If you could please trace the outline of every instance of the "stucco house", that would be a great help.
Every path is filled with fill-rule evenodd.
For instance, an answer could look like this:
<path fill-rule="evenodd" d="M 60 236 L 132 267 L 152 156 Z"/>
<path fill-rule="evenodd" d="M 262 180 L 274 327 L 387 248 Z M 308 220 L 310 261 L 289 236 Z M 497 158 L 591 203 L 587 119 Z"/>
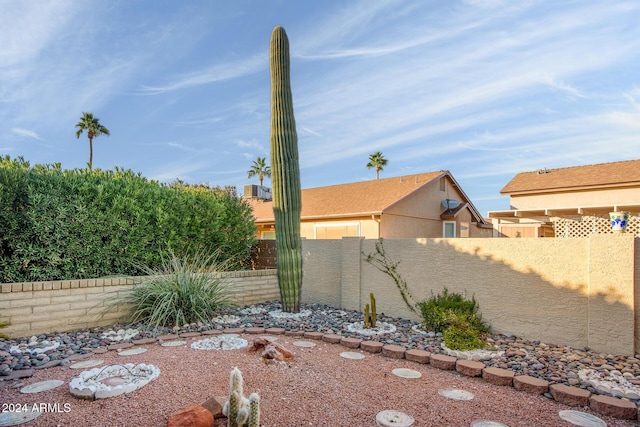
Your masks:
<path fill-rule="evenodd" d="M 492 226 L 485 221 L 449 171 L 434 172 L 306 189 L 302 189 L 301 236 L 308 239 L 337 239 L 348 236 L 360 236 L 368 239 L 387 238 L 450 237 L 492 237 Z M 270 196 L 270 191 L 249 191 L 245 188 L 245 197 L 250 197 L 258 232 L 258 239 L 275 239 L 274 218 L 272 202 L 256 195 L 262 193 Z"/>
<path fill-rule="evenodd" d="M 489 216 L 494 225 L 495 235 L 502 237 L 585 237 L 593 233 L 612 233 L 609 217 L 609 212 L 625 211 L 630 213 L 629 224 L 626 231 L 638 235 L 640 219 L 640 159 L 624 161 L 519 173 L 500 191 L 501 195 L 508 195 L 510 199 L 510 209 L 503 211 L 490 211 Z"/>

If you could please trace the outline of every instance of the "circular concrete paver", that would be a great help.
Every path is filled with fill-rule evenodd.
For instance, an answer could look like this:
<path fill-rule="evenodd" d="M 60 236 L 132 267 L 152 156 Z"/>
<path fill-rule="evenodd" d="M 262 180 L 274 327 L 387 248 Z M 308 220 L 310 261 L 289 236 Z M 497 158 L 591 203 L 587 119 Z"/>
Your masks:
<path fill-rule="evenodd" d="M 292 343 L 295 346 L 305 348 L 311 348 L 316 346 L 316 344 L 308 341 L 296 341 Z"/>
<path fill-rule="evenodd" d="M 24 387 L 20 390 L 21 393 L 25 394 L 40 393 L 38 392 L 48 391 L 56 388 L 65 383 L 60 380 L 49 380 L 35 383 Z"/>
<path fill-rule="evenodd" d="M 357 352 L 342 352 L 341 351 L 340 356 L 347 359 L 358 360 L 364 359 L 366 357 L 362 354 Z"/>
<path fill-rule="evenodd" d="M 403 378 L 410 379 L 414 379 L 421 378 L 422 374 L 419 372 L 411 369 L 403 368 L 397 368 L 392 370 L 392 373 L 397 376 Z"/>
<path fill-rule="evenodd" d="M 38 410 L 32 411 L 33 410 L 28 410 L 23 412 L 4 412 L 0 413 L 0 427 L 6 427 L 19 425 L 25 423 L 34 419 L 38 417 L 43 413 Z"/>
<path fill-rule="evenodd" d="M 124 350 L 119 352 L 118 355 L 121 356 L 128 356 L 141 354 L 146 352 L 148 350 L 144 348 L 134 348 L 132 349 Z"/>
<path fill-rule="evenodd" d="M 568 422 L 574 425 L 582 427 L 606 427 L 607 425 L 605 421 L 593 415 L 586 413 L 578 411 L 572 410 L 563 410 L 559 412 L 559 417 L 563 420 Z"/>
<path fill-rule="evenodd" d="M 186 345 L 186 341 L 180 340 L 173 340 L 171 341 L 163 342 L 161 345 L 161 346 L 166 347 L 174 347 Z"/>
<path fill-rule="evenodd" d="M 415 421 L 413 417 L 401 412 L 393 410 L 385 410 L 380 412 L 376 416 L 375 420 L 377 426 L 386 427 L 409 427 L 413 425 Z"/>
<path fill-rule="evenodd" d="M 438 394 L 446 398 L 454 400 L 460 400 L 462 401 L 471 400 L 474 398 L 474 394 L 470 392 L 464 390 L 452 388 L 438 390 Z"/>

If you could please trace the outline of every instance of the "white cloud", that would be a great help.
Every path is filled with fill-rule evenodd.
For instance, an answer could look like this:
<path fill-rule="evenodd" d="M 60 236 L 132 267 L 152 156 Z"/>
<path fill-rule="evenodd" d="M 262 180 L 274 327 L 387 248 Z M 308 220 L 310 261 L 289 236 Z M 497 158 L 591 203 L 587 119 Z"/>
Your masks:
<path fill-rule="evenodd" d="M 40 141 L 44 140 L 35 132 L 27 129 L 19 128 L 12 128 L 11 131 L 15 134 L 24 137 L 35 139 Z"/>

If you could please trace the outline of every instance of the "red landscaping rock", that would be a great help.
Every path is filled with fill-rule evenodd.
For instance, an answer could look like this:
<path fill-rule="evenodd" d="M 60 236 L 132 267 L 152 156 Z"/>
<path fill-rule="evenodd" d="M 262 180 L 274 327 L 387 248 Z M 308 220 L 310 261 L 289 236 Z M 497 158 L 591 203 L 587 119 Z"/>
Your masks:
<path fill-rule="evenodd" d="M 190 404 L 169 418 L 167 423 L 167 427 L 212 427 L 214 420 L 214 418 L 211 412 L 202 406 L 197 404 Z"/>
<path fill-rule="evenodd" d="M 384 343 L 379 342 L 375 341 L 362 341 L 360 344 L 360 348 L 365 351 L 372 353 L 379 353 L 381 352 L 383 347 L 384 347 Z"/>
<path fill-rule="evenodd" d="M 513 386 L 513 379 L 515 375 L 514 371 L 494 367 L 490 367 L 483 369 L 482 378 L 486 381 L 490 383 L 495 385 L 506 386 Z"/>
<path fill-rule="evenodd" d="M 273 335 L 281 335 L 285 334 L 286 330 L 283 328 L 270 328 L 266 329 L 265 333 Z"/>
<path fill-rule="evenodd" d="M 474 377 L 478 377 L 482 376 L 482 372 L 486 365 L 480 362 L 471 360 L 457 360 L 456 365 L 456 371 L 466 376 Z"/>
<path fill-rule="evenodd" d="M 265 328 L 255 327 L 245 328 L 245 333 L 250 334 L 264 334 L 265 332 Z"/>
<path fill-rule="evenodd" d="M 635 404 L 630 401 L 608 396 L 600 395 L 592 395 L 589 400 L 589 405 L 591 409 L 602 414 L 624 419 L 636 419 L 638 410 Z"/>
<path fill-rule="evenodd" d="M 587 406 L 588 404 L 591 393 L 589 391 L 575 387 L 572 387 L 561 384 L 552 384 L 550 387 L 550 392 L 556 401 L 572 406 Z"/>
<path fill-rule="evenodd" d="M 435 367 L 444 370 L 454 370 L 456 366 L 457 359 L 454 357 L 441 354 L 432 354 L 430 358 L 430 364 Z"/>
<path fill-rule="evenodd" d="M 406 349 L 404 347 L 396 345 L 384 345 L 382 348 L 382 354 L 387 357 L 393 358 L 400 359 L 404 358 Z"/>
<path fill-rule="evenodd" d="M 410 361 L 412 361 L 423 364 L 428 364 L 430 360 L 431 353 L 423 350 L 415 349 L 406 350 L 405 354 L 405 358 Z"/>
<path fill-rule="evenodd" d="M 341 340 L 341 345 L 342 345 L 348 348 L 359 348 L 363 340 L 355 338 L 351 338 L 343 337 Z"/>
<path fill-rule="evenodd" d="M 321 340 L 324 334 L 325 333 L 320 332 L 309 331 L 304 333 L 303 337 L 316 340 Z"/>
<path fill-rule="evenodd" d="M 226 397 L 216 396 L 208 399 L 201 405 L 206 409 L 213 415 L 214 419 L 224 417 L 222 413 L 223 406 L 227 399 Z"/>
<path fill-rule="evenodd" d="M 334 344 L 340 343 L 343 337 L 341 335 L 333 334 L 326 334 L 322 336 L 322 341 Z"/>
<path fill-rule="evenodd" d="M 530 393 L 537 394 L 543 394 L 548 392 L 549 386 L 549 382 L 545 380 L 538 378 L 533 377 L 526 375 L 522 375 L 518 376 L 515 376 L 513 380 L 513 384 L 516 390 L 523 391 Z"/>

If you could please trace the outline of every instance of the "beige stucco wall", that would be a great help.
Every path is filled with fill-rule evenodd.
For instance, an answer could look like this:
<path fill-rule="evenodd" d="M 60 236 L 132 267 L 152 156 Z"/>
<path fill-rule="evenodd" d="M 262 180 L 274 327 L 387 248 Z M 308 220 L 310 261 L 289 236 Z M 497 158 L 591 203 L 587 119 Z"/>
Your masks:
<path fill-rule="evenodd" d="M 357 224 L 360 230 L 360 236 L 365 238 L 374 239 L 379 238 L 379 224 L 377 218 L 367 217 L 362 217 L 344 218 L 321 220 L 314 221 L 306 220 L 301 220 L 301 237 L 307 239 L 316 239 L 316 227 L 330 226 L 335 225 L 347 225 Z"/>
<path fill-rule="evenodd" d="M 626 188 L 624 189 L 596 190 L 590 191 L 581 191 L 518 196 L 511 196 L 510 201 L 511 209 L 527 210 L 528 209 L 544 209 L 597 206 L 616 205 L 623 203 L 625 205 L 640 205 L 640 192 L 638 188 Z"/>
<path fill-rule="evenodd" d="M 568 239 L 384 239 L 384 247 L 391 260 L 400 262 L 398 270 L 406 281 L 415 301 L 422 300 L 446 287 L 451 291 L 464 293 L 477 299 L 483 316 L 497 332 L 512 333 L 527 339 L 538 339 L 548 343 L 566 344 L 579 348 L 589 347 L 597 351 L 619 354 L 633 354 L 637 350 L 634 331 L 638 328 L 634 313 L 637 305 L 635 288 L 639 273 L 635 265 L 638 259 L 637 239 L 632 236 L 600 235 L 589 238 Z M 341 275 L 341 306 L 346 309 L 362 310 L 371 292 L 375 293 L 379 312 L 419 320 L 405 305 L 393 280 L 363 260 L 363 254 L 374 253 L 376 241 L 350 238 L 342 240 L 341 268 L 345 269 Z M 317 272 L 323 269 L 317 265 L 338 266 L 333 245 L 331 262 L 325 263 L 319 256 L 322 252 L 316 247 L 303 264 L 306 271 L 312 265 Z M 310 300 L 323 289 L 322 279 L 304 274 L 303 295 Z M 303 248 L 310 243 L 303 241 Z"/>

